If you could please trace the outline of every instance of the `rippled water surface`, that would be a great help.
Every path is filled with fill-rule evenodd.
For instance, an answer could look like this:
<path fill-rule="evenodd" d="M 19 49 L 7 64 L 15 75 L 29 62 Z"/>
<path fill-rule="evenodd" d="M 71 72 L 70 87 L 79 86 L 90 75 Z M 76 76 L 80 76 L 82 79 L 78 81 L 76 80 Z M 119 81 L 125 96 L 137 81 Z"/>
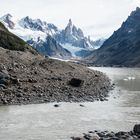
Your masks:
<path fill-rule="evenodd" d="M 60 103 L 60 107 L 58 108 L 53 107 L 54 103 L 46 104 L 33 105 L 13 106 L 0 106 L 0 140 L 69 140 L 71 136 L 79 135 L 90 130 L 112 130 L 116 131 L 121 130 L 131 130 L 132 126 L 136 123 L 140 123 L 140 69 L 134 68 L 136 69 L 126 68 L 102 68 L 90 68 L 101 71 L 107 74 L 112 80 L 116 85 L 115 90 L 110 93 L 109 101 L 103 102 L 85 103 L 81 103 L 86 107 L 80 107 L 78 103 Z"/>

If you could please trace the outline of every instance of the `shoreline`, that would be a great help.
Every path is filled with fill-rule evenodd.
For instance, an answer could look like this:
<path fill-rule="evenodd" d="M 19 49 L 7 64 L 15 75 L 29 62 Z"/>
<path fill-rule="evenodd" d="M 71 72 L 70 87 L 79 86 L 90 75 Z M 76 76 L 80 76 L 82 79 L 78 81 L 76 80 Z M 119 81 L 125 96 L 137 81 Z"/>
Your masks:
<path fill-rule="evenodd" d="M 140 68 L 140 66 L 136 66 L 130 65 L 131 66 L 127 65 L 111 65 L 99 64 L 89 63 L 83 60 L 76 60 L 78 61 L 74 63 L 76 63 L 87 67 L 103 67 L 107 68 L 105 67 L 116 68 Z"/>
<path fill-rule="evenodd" d="M 134 124 L 133 130 L 129 131 L 130 132 L 121 131 L 117 132 L 109 131 L 97 131 L 99 130 L 90 131 L 87 133 L 83 133 L 83 136 L 79 137 L 71 137 L 72 140 L 140 140 L 140 124 L 136 124 L 135 126 Z"/>

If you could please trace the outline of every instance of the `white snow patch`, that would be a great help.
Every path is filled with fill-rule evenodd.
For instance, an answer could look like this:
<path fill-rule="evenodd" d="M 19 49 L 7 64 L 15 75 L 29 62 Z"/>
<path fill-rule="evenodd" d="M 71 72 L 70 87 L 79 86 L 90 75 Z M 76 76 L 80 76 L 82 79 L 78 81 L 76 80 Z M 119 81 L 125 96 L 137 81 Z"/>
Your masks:
<path fill-rule="evenodd" d="M 41 41 L 42 39 L 44 42 L 47 36 L 46 33 L 44 33 L 40 31 L 34 31 L 29 29 L 25 29 L 20 27 L 16 27 L 13 29 L 9 29 L 9 31 L 15 34 L 19 37 L 23 39 L 25 41 L 27 41 L 33 39 L 35 41 L 37 41 L 40 36 Z"/>

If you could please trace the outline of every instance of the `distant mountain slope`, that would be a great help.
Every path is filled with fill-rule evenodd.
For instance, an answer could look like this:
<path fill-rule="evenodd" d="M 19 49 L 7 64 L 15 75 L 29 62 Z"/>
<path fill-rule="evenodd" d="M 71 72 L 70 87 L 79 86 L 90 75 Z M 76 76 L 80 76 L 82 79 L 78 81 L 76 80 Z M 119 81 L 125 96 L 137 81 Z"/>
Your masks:
<path fill-rule="evenodd" d="M 72 56 L 70 52 L 62 47 L 57 41 L 50 36 L 48 35 L 45 42 L 41 40 L 36 41 L 38 42 L 32 40 L 26 41 L 33 46 L 34 46 L 35 49 L 39 52 L 45 56 L 51 56 L 56 58 L 65 59 L 70 59 Z"/>
<path fill-rule="evenodd" d="M 0 47 L 2 47 L 6 49 L 14 50 L 18 50 L 23 51 L 27 49 L 31 51 L 34 51 L 31 46 L 30 46 L 25 42 L 21 39 L 15 35 L 9 32 L 7 28 L 6 30 L 6 28 L 0 21 Z"/>
<path fill-rule="evenodd" d="M 87 59 L 88 63 L 90 63 L 99 65 L 114 66 L 112 65 L 123 66 L 140 66 L 140 8 L 137 8 L 136 10 L 132 12 L 130 16 L 128 18 L 117 31 L 115 31 L 111 37 L 105 41 L 103 45 L 97 50 L 92 53 Z"/>

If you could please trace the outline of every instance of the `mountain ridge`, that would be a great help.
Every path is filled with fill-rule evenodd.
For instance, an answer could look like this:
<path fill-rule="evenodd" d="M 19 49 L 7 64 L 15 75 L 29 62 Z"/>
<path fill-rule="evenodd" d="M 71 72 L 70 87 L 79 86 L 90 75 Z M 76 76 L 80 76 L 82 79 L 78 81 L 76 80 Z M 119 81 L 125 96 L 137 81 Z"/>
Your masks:
<path fill-rule="evenodd" d="M 139 23 L 140 17 L 140 8 L 137 7 L 135 11 L 132 12 L 125 22 L 123 22 L 120 28 L 112 34 L 112 36 L 104 42 L 104 43 L 99 49 L 95 51 L 86 58 L 87 63 L 90 63 L 94 65 L 105 66 L 119 66 L 136 67 L 140 67 L 140 37 L 139 39 L 140 33 L 140 21 Z"/>
<path fill-rule="evenodd" d="M 38 41 L 38 40 L 42 40 L 46 45 L 47 40 L 47 36 L 51 36 L 51 40 L 56 39 L 54 40 L 58 43 L 57 47 L 62 48 L 57 51 L 62 50 L 62 52 L 59 52 L 61 54 L 64 53 L 62 56 L 66 56 L 67 54 L 65 50 L 67 49 L 67 52 L 70 52 L 69 57 L 75 57 L 78 52 L 71 52 L 71 51 L 73 47 L 77 48 L 84 53 L 84 51 L 95 49 L 94 46 L 95 46 L 93 41 L 89 39 L 91 38 L 89 37 L 85 37 L 83 31 L 79 28 L 78 28 L 73 24 L 71 18 L 69 21 L 65 29 L 61 30 L 53 24 L 52 23 L 48 23 L 39 19 L 33 19 L 28 16 L 18 20 L 14 19 L 14 18 L 12 15 L 8 14 L 0 18 L 0 21 L 2 21 L 10 31 L 18 36 L 27 42 L 32 42 L 33 39 L 34 43 L 29 45 L 35 45 L 34 48 L 38 45 L 38 49 L 40 47 L 42 47 L 42 50 L 45 47 L 51 48 L 51 46 L 42 46 L 42 41 L 40 45 Z M 51 53 L 49 52 L 45 54 L 48 55 Z M 66 44 L 70 44 L 68 48 Z M 51 45 L 53 46 L 57 45 L 55 44 Z M 55 53 L 59 53 L 57 52 L 55 52 Z"/>

